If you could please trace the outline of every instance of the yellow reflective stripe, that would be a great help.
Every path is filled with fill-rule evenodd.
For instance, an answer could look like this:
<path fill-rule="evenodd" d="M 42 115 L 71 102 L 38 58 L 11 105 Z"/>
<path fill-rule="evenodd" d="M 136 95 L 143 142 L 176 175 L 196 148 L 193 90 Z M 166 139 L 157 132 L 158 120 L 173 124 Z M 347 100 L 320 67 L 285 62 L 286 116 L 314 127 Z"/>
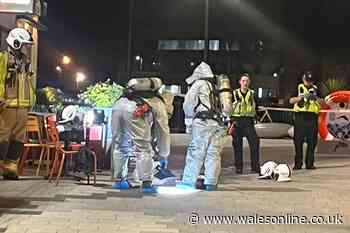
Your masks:
<path fill-rule="evenodd" d="M 237 89 L 238 94 L 241 100 L 246 101 L 244 102 L 248 103 L 251 97 L 253 91 L 249 89 L 248 90 L 248 91 L 245 97 L 243 97 L 242 93 Z"/>
<path fill-rule="evenodd" d="M 233 93 L 234 97 L 234 101 L 237 102 L 237 98 L 236 94 L 237 90 L 234 90 Z"/>
<path fill-rule="evenodd" d="M 235 101 L 236 103 L 234 107 L 232 115 L 235 116 L 253 116 L 256 114 L 255 111 L 255 106 L 254 98 L 252 102 L 250 100 L 253 94 L 253 91 L 249 89 L 245 97 L 243 97 L 243 96 L 239 89 L 236 89 L 234 92 Z M 240 101 L 237 101 L 236 93 L 236 91 Z"/>
<path fill-rule="evenodd" d="M 307 106 L 299 107 L 297 103 L 295 105 L 294 103 L 293 111 L 298 112 L 311 112 L 318 113 L 320 110 L 320 104 L 316 101 L 310 101 L 308 105 Z M 299 84 L 298 87 L 298 96 L 300 96 L 302 94 L 309 94 L 309 89 L 305 87 L 305 85 L 303 84 Z M 317 86 L 313 85 L 314 88 L 317 89 Z M 301 90 L 303 90 L 303 93 L 301 93 Z"/>
<path fill-rule="evenodd" d="M 0 99 L 4 99 L 5 97 L 5 84 L 7 76 L 8 57 L 8 53 L 6 52 L 0 52 Z"/>

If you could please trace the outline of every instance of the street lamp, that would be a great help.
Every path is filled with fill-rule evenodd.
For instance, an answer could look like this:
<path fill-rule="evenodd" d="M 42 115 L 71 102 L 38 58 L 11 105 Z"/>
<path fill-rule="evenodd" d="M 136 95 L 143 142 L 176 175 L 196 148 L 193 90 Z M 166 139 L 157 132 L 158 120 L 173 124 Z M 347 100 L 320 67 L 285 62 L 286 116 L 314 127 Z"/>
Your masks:
<path fill-rule="evenodd" d="M 62 57 L 62 63 L 63 65 L 67 65 L 71 63 L 71 58 L 65 55 Z"/>
<path fill-rule="evenodd" d="M 76 88 L 78 92 L 79 88 L 79 82 L 83 82 L 86 78 L 85 74 L 81 72 L 77 72 L 76 77 Z"/>
<path fill-rule="evenodd" d="M 139 63 L 139 71 L 142 71 L 143 67 L 143 60 L 142 56 L 138 55 L 135 57 L 136 61 L 140 62 Z"/>
<path fill-rule="evenodd" d="M 57 72 L 62 73 L 62 68 L 60 66 L 56 66 L 56 71 L 59 71 Z"/>
<path fill-rule="evenodd" d="M 65 82 L 70 83 L 71 83 L 71 80 L 66 80 L 67 77 L 64 76 L 66 76 L 68 71 L 68 67 L 71 65 L 72 61 L 72 60 L 69 56 L 65 55 L 60 55 L 58 59 L 58 61 L 56 65 L 55 70 L 57 71 L 58 75 L 58 76 L 61 80 L 62 85 L 65 86 Z M 74 87 L 74 80 L 72 86 Z"/>

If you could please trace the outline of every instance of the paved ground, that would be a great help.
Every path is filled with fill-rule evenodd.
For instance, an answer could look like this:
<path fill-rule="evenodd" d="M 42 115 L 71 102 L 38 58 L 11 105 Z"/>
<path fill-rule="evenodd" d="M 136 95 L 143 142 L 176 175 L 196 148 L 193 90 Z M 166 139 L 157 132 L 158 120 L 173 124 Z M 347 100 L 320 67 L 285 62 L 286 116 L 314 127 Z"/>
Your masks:
<path fill-rule="evenodd" d="M 172 195 L 168 194 L 142 195 L 137 190 L 119 191 L 110 188 L 111 182 L 108 174 L 103 174 L 98 177 L 98 183 L 97 187 L 85 185 L 71 180 L 66 180 L 57 187 L 40 178 L 30 177 L 23 177 L 21 181 L 11 182 L 0 180 L 0 232 L 13 233 L 47 233 L 56 232 L 69 233 L 136 232 L 140 233 L 163 232 L 175 233 L 180 232 L 220 233 L 229 232 L 287 232 L 303 233 L 324 232 L 350 232 L 350 185 L 349 181 L 350 173 L 350 155 L 318 155 L 317 162 L 319 169 L 312 171 L 302 170 L 293 174 L 293 181 L 288 183 L 277 183 L 267 180 L 257 180 L 255 174 L 249 174 L 247 170 L 244 175 L 238 176 L 233 173 L 231 156 L 232 152 L 228 146 L 223 153 L 223 167 L 219 190 L 215 192 L 201 192 L 192 194 Z M 343 224 L 305 225 L 282 224 L 278 225 L 268 224 L 263 225 L 233 224 L 204 224 L 204 215 L 227 215 L 231 216 L 250 215 L 256 214 L 263 216 L 295 215 L 311 217 L 315 215 L 322 216 L 341 214 Z M 287 162 L 292 164 L 293 158 L 293 148 L 290 140 L 263 140 L 261 151 L 261 162 L 272 159 L 278 162 Z M 173 168 L 179 176 L 183 168 L 184 153 L 185 147 L 179 145 L 174 147 L 170 163 Z M 194 222 L 199 215 L 200 223 L 193 225 L 188 222 L 192 212 L 197 213 L 191 218 Z M 248 171 L 250 166 L 245 166 Z"/>

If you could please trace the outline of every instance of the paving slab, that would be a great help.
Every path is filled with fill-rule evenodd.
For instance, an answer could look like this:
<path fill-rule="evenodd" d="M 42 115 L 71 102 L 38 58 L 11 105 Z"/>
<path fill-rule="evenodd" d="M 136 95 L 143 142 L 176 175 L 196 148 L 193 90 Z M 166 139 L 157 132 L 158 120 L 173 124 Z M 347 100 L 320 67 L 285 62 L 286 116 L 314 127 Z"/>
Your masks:
<path fill-rule="evenodd" d="M 228 143 L 225 147 L 222 156 L 222 170 L 218 190 L 214 192 L 201 192 L 185 195 L 177 195 L 171 194 L 143 195 L 136 189 L 121 191 L 111 189 L 112 182 L 105 172 L 98 176 L 97 186 L 83 185 L 77 181 L 66 179 L 57 187 L 41 177 L 27 176 L 21 177 L 21 181 L 10 181 L 0 180 L 0 233 L 98 233 L 102 232 L 173 233 L 207 233 L 268 232 L 289 233 L 350 232 L 350 155 L 317 154 L 316 159 L 317 171 L 302 170 L 292 173 L 292 182 L 282 183 L 277 183 L 271 180 L 258 180 L 256 174 L 249 173 L 249 151 L 245 144 L 245 164 L 244 175 L 236 175 L 233 168 L 232 151 Z M 291 140 L 263 140 L 261 144 L 261 162 L 272 160 L 293 165 L 294 148 Z M 186 148 L 183 144 L 186 140 L 180 138 L 172 149 L 169 166 L 179 178 L 184 166 Z M 309 221 L 314 218 L 323 220 L 322 224 L 297 224 L 301 217 Z M 269 218 L 269 224 L 255 224 L 259 218 L 266 222 Z M 26 174 L 30 175 L 32 171 L 28 170 Z"/>

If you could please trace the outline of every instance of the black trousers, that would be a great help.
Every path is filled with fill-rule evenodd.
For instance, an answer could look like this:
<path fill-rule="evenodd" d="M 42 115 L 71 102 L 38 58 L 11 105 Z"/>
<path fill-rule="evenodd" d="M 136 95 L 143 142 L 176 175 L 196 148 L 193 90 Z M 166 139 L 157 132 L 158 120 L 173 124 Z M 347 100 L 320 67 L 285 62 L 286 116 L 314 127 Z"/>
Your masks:
<path fill-rule="evenodd" d="M 248 141 L 250 149 L 251 163 L 251 169 L 254 171 L 258 171 L 260 167 L 259 160 L 259 147 L 260 141 L 254 127 L 254 119 L 251 117 L 237 117 L 233 119 L 236 121 L 236 130 L 233 139 L 232 144 L 234 149 L 234 153 L 235 167 L 239 169 L 243 169 L 243 137 L 246 137 Z"/>
<path fill-rule="evenodd" d="M 20 141 L 15 140 L 11 140 L 8 142 L 9 141 L 4 141 L 0 142 L 0 160 L 11 161 L 17 161 L 21 156 L 23 152 L 24 147 L 24 143 Z"/>
<path fill-rule="evenodd" d="M 306 142 L 307 144 L 307 151 L 305 161 L 306 168 L 314 166 L 314 152 L 317 145 L 318 135 L 318 115 L 314 113 L 306 112 L 295 112 L 294 129 L 294 133 L 295 155 L 295 167 L 301 168 L 303 164 L 303 143 Z"/>

